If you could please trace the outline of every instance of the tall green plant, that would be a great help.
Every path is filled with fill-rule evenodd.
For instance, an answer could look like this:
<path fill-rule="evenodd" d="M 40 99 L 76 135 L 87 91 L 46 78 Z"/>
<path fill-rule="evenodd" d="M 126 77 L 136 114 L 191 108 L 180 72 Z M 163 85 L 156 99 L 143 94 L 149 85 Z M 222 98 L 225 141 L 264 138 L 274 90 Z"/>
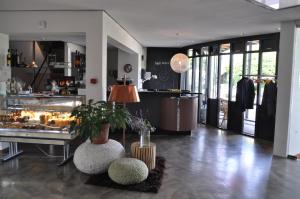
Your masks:
<path fill-rule="evenodd" d="M 129 124 L 131 120 L 131 115 L 126 109 L 119 105 L 113 105 L 105 101 L 100 101 L 93 103 L 93 101 L 89 100 L 88 104 L 83 104 L 75 108 L 72 112 L 71 117 L 75 117 L 76 121 L 72 122 L 71 126 L 71 130 L 78 130 L 80 136 L 86 139 L 90 137 L 91 139 L 97 136 L 101 133 L 101 128 L 103 124 L 107 124 L 109 123 L 112 130 L 122 128 L 126 128 L 127 124 Z"/>

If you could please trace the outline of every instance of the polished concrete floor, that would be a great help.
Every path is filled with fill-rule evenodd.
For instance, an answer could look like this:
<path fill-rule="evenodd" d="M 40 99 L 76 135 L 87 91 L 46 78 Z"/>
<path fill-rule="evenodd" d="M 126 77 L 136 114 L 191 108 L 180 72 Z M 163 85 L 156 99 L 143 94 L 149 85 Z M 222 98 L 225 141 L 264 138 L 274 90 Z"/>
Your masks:
<path fill-rule="evenodd" d="M 85 185 L 84 181 L 89 177 L 76 170 L 72 162 L 63 167 L 55 166 L 59 159 L 52 159 L 44 156 L 34 148 L 26 148 L 26 153 L 12 161 L 0 164 L 0 199 L 90 199 L 99 198 L 108 199 L 113 198 L 120 199 L 132 199 L 136 198 L 143 199 L 155 198 L 160 199 L 260 199 L 268 198 L 273 199 L 300 199 L 300 162 L 296 161 L 272 157 L 272 144 L 264 141 L 257 141 L 249 137 L 222 132 L 221 130 L 200 127 L 190 136 L 152 136 L 152 141 L 157 144 L 158 154 L 167 158 L 166 168 L 162 186 L 158 194 L 151 194 L 135 192 Z M 128 140 L 132 141 L 137 139 L 137 136 L 130 136 Z"/>

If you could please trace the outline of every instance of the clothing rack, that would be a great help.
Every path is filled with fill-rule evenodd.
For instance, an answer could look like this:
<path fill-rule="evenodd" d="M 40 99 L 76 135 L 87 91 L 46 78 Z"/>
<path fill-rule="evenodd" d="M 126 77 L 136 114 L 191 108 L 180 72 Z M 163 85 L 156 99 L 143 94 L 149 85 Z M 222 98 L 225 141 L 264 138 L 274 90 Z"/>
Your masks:
<path fill-rule="evenodd" d="M 277 75 L 241 75 L 239 76 L 246 77 L 257 77 L 256 81 L 261 81 L 261 80 L 265 81 L 267 79 L 261 79 L 264 77 L 273 77 L 275 82 L 276 80 L 277 82 Z"/>
<path fill-rule="evenodd" d="M 277 75 L 241 75 L 239 76 L 248 77 L 277 77 Z"/>

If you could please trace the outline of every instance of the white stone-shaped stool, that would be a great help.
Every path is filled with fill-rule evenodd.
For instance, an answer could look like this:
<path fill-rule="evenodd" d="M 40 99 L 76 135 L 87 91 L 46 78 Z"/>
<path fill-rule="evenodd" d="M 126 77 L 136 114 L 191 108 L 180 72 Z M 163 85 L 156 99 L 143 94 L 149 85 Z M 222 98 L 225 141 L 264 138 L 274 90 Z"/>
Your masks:
<path fill-rule="evenodd" d="M 89 138 L 88 140 L 79 146 L 75 151 L 73 161 L 77 169 L 84 173 L 89 174 L 97 174 L 107 172 L 108 169 L 110 164 L 115 160 L 121 158 L 125 156 L 125 151 L 122 145 L 118 142 L 114 140 L 110 139 L 107 143 L 103 144 L 92 144 Z"/>
<path fill-rule="evenodd" d="M 122 158 L 116 160 L 112 162 L 108 170 L 108 174 L 112 181 L 113 181 L 119 184 L 125 185 L 136 184 L 141 182 L 147 179 L 149 172 L 147 165 L 144 162 L 134 158 Z"/>

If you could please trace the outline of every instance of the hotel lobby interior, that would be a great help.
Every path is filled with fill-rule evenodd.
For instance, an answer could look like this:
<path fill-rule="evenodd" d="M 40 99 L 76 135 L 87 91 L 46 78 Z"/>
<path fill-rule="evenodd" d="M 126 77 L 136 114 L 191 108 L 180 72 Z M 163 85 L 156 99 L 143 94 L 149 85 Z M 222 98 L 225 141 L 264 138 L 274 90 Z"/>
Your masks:
<path fill-rule="evenodd" d="M 150 1 L 142 0 L 8 0 L 0 2 L 0 199 L 92 199 L 97 198 L 118 199 L 280 199 L 298 199 L 300 194 L 300 103 L 300 3 L 295 0 L 154 0 Z"/>

